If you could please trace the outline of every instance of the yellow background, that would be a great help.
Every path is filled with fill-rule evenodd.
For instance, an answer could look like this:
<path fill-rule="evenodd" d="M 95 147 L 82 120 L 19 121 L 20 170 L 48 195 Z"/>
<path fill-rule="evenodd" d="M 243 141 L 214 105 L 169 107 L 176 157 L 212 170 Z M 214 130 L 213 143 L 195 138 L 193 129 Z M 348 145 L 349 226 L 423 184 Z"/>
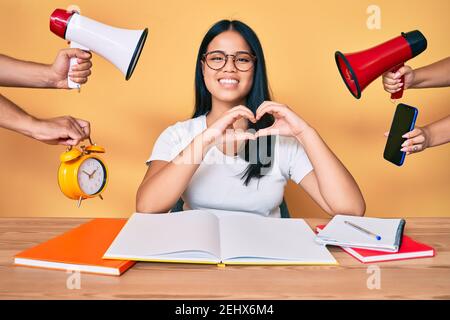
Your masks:
<path fill-rule="evenodd" d="M 224 18 L 242 20 L 251 26 L 259 36 L 265 52 L 269 78 L 275 101 L 287 104 L 318 130 L 324 139 L 354 176 L 363 192 L 369 216 L 450 216 L 450 145 L 434 148 L 407 158 L 403 167 L 399 168 L 382 159 L 385 142 L 383 133 L 389 129 L 395 108 L 378 79 L 364 91 L 360 100 L 353 99 L 341 79 L 334 61 L 334 51 L 351 52 L 360 51 L 414 29 L 420 30 L 428 40 L 428 50 L 409 62 L 412 67 L 419 67 L 441 59 L 450 54 L 449 30 L 450 2 L 446 0 L 414 1 L 281 1 L 233 1 L 180 1 L 168 0 L 146 1 L 35 1 L 1 0 L 0 5 L 0 49 L 3 54 L 26 60 L 51 63 L 59 49 L 66 47 L 66 42 L 49 31 L 49 17 L 55 8 L 66 8 L 71 4 L 78 4 L 83 15 L 114 26 L 133 29 L 149 28 L 149 36 L 133 77 L 127 82 L 115 67 L 97 55 L 93 56 L 93 74 L 80 94 L 74 91 L 9 88 L 0 88 L 1 93 L 35 116 L 46 118 L 62 115 L 70 115 L 91 121 L 93 140 L 107 149 L 105 158 L 109 166 L 110 180 L 102 202 L 99 198 L 86 200 L 78 210 L 75 202 L 64 197 L 57 185 L 58 158 L 64 147 L 47 145 L 6 130 L 0 130 L 0 216 L 127 217 L 134 211 L 136 190 L 146 170 L 145 162 L 157 137 L 167 126 L 191 116 L 194 102 L 194 69 L 197 50 L 205 33 L 213 23 Z M 449 114 L 450 88 L 406 91 L 403 102 L 419 108 L 418 125 L 423 125 Z M 292 215 L 298 217 L 326 217 L 325 213 L 294 183 L 289 183 L 286 193 L 286 199 Z M 368 30 L 366 8 L 373 3 L 381 7 L 381 30 Z"/>

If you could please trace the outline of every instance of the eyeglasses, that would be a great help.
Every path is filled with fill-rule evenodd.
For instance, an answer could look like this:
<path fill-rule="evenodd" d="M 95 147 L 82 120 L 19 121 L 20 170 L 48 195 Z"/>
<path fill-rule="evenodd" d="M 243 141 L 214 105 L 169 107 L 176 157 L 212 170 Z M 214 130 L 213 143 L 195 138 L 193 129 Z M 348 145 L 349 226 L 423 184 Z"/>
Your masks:
<path fill-rule="evenodd" d="M 228 58 L 231 57 L 233 58 L 233 62 L 236 69 L 243 72 L 248 71 L 253 67 L 257 57 L 245 51 L 239 51 L 234 54 L 226 54 L 225 52 L 217 50 L 218 51 L 213 51 L 203 54 L 203 59 L 210 68 L 217 71 L 225 67 L 228 61 Z"/>

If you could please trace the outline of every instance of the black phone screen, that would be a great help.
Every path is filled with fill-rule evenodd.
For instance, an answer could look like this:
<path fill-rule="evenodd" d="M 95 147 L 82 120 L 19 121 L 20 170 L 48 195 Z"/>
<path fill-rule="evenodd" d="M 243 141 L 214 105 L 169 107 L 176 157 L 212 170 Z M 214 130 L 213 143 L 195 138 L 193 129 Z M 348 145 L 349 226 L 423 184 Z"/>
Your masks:
<path fill-rule="evenodd" d="M 405 156 L 405 152 L 400 151 L 402 143 L 407 139 L 401 136 L 415 128 L 414 127 L 417 116 L 418 111 L 416 108 L 403 104 L 399 104 L 396 109 L 389 133 L 387 141 L 384 152 L 384 158 L 388 161 L 400 166 L 403 164 Z"/>

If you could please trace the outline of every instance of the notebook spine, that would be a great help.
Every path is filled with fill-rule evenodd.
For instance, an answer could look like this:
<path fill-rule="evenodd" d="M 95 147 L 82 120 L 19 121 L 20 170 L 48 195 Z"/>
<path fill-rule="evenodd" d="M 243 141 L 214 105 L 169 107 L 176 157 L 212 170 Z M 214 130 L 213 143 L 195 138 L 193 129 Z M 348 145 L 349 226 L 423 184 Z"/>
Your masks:
<path fill-rule="evenodd" d="M 405 224 L 406 223 L 404 219 L 401 219 L 398 227 L 396 235 L 394 244 L 397 249 L 400 248 L 403 237 L 403 235 Z"/>

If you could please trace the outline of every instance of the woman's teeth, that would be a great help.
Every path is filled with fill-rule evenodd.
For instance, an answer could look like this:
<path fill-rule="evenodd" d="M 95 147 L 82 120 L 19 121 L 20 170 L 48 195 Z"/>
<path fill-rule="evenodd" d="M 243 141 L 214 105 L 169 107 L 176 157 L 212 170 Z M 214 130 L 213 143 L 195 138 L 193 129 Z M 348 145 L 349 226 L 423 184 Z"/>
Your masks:
<path fill-rule="evenodd" d="M 237 84 L 238 82 L 238 80 L 234 79 L 221 79 L 218 81 L 222 84 Z"/>

